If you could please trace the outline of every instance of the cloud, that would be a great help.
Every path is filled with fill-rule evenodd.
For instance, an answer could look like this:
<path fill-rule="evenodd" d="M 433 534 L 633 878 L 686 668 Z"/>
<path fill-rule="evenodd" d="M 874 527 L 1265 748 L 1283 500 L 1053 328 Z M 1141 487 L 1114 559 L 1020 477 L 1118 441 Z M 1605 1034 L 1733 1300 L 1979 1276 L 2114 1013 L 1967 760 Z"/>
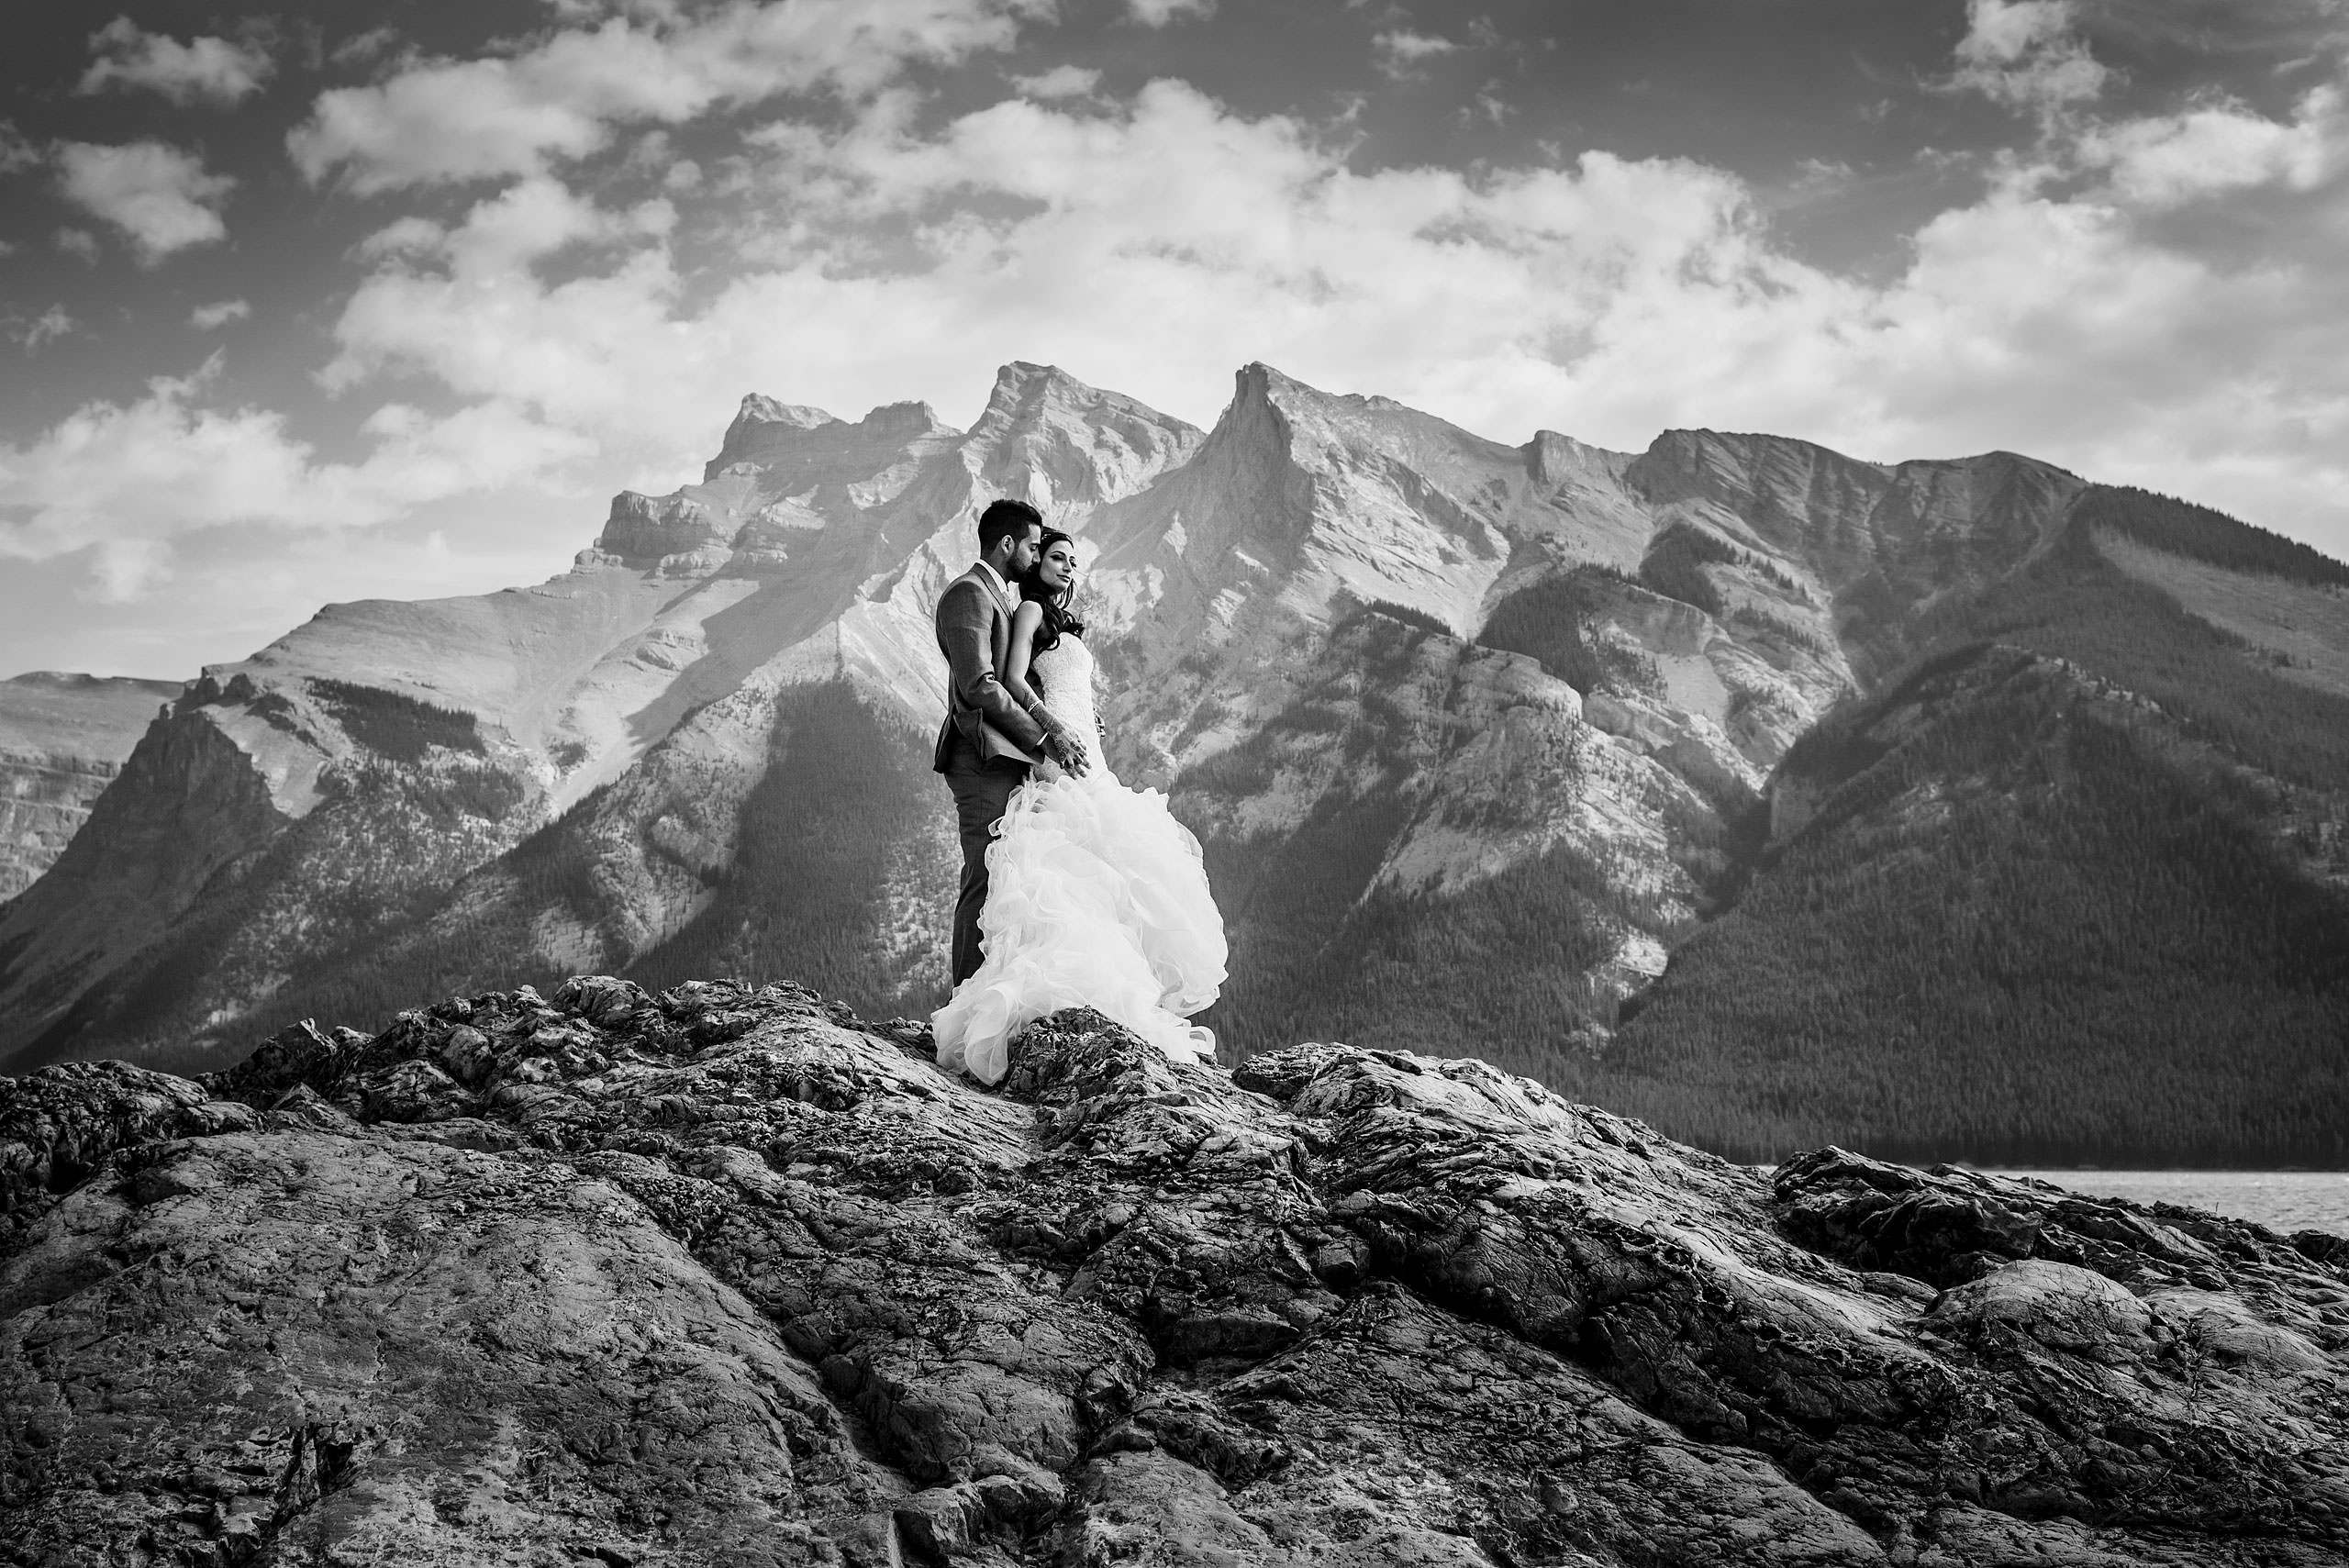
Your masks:
<path fill-rule="evenodd" d="M 2080 135 L 2075 154 L 2082 165 L 2106 172 L 2114 196 L 2141 207 L 2167 208 L 2219 194 L 2272 185 L 2300 192 L 2312 191 L 2349 163 L 2349 106 L 2340 86 L 2327 83 L 2304 95 L 2289 122 L 2274 121 L 2234 100 L 2209 101 L 2178 113 L 2091 127 Z"/>
<path fill-rule="evenodd" d="M 17 172 L 38 166 L 45 161 L 39 148 L 18 131 L 12 120 L 0 119 L 0 175 Z"/>
<path fill-rule="evenodd" d="M 91 402 L 25 445 L 0 444 L 0 556 L 37 562 L 86 554 L 95 596 L 114 603 L 146 596 L 170 579 L 177 550 L 208 530 L 253 527 L 300 533 L 364 528 L 449 496 L 528 483 L 585 450 L 577 437 L 548 428 L 507 406 L 486 403 L 436 419 L 402 406 L 389 406 L 366 421 L 373 450 L 358 463 L 322 463 L 273 411 L 208 406 L 217 360 L 190 377 L 157 379 L 132 403 Z"/>
<path fill-rule="evenodd" d="M 54 243 L 60 251 L 75 256 L 89 264 L 95 264 L 101 257 L 101 248 L 97 238 L 89 231 L 76 228 L 65 227 L 58 229 L 54 236 Z"/>
<path fill-rule="evenodd" d="M 1968 30 L 1956 48 L 1956 67 L 1947 84 L 1954 89 L 1976 91 L 2011 106 L 2048 113 L 2099 97 L 2110 75 L 2075 30 L 2076 14 L 2073 0 L 1967 0 Z"/>
<path fill-rule="evenodd" d="M 1214 13 L 1217 0 L 1127 0 L 1127 14 L 1134 21 L 1144 27 L 1155 29 L 1163 28 L 1177 20 L 1205 18 Z"/>
<path fill-rule="evenodd" d="M 643 7 L 642 17 L 613 17 L 590 28 L 569 28 L 512 56 L 418 62 L 372 86 L 334 89 L 319 95 L 309 118 L 288 135 L 288 149 L 297 166 L 314 183 L 337 174 L 358 193 L 541 172 L 603 150 L 619 125 L 685 123 L 720 106 L 740 106 L 791 93 L 830 92 L 854 97 L 871 95 L 913 62 L 946 63 L 1010 44 L 1021 18 L 1049 11 L 1048 0 L 778 0 L 685 15 L 663 6 Z"/>
<path fill-rule="evenodd" d="M 2349 443 L 2349 284 L 2317 245 L 2228 260 L 2177 244 L 2090 169 L 2056 186 L 2006 181 L 1918 228 L 1906 271 L 1874 283 L 1803 262 L 1784 248 L 1757 194 L 1732 174 L 1689 161 L 1586 153 L 1564 167 L 1356 170 L 1342 139 L 1292 117 L 1237 115 L 1181 83 L 1158 82 L 1127 101 L 1005 102 L 926 128 L 884 102 L 840 130 L 782 123 L 760 135 L 740 173 L 718 254 L 697 248 L 689 275 L 662 214 L 604 208 L 550 179 L 484 199 L 453 229 L 418 224 L 388 243 L 339 319 L 328 384 L 348 393 L 379 376 L 419 376 L 462 400 L 501 403 L 595 443 L 611 462 L 655 475 L 692 473 L 742 393 L 756 389 L 846 412 L 913 395 L 942 399 L 949 418 L 973 417 L 986 368 L 1015 358 L 1051 361 L 1196 421 L 1212 419 L 1236 366 L 1259 358 L 1331 390 L 1379 392 L 1512 441 L 1542 425 L 1635 450 L 1668 425 L 1777 430 L 1884 459 L 2006 448 L 2233 507 L 2271 527 L 2336 529 Z M 2151 122 L 2114 145 L 2165 149 L 2162 122 Z"/>
<path fill-rule="evenodd" d="M 1380 72 L 1399 81 L 1416 74 L 1428 61 L 1459 51 L 1462 46 L 1445 38 L 1398 28 L 1376 33 L 1372 41 L 1374 61 Z"/>
<path fill-rule="evenodd" d="M 1063 63 L 1037 74 L 1011 77 L 1011 84 L 1026 97 L 1048 100 L 1087 96 L 1097 89 L 1102 75 L 1101 71 Z"/>
<path fill-rule="evenodd" d="M 487 239 L 516 221 L 498 197 L 433 250 L 411 245 L 357 291 L 335 329 L 341 347 L 328 382 L 347 388 L 379 373 L 425 373 L 463 397 L 504 397 L 607 442 L 667 443 L 670 462 L 702 448 L 743 391 L 788 380 L 796 400 L 884 401 L 938 389 L 1009 358 L 1052 359 L 1194 417 L 1210 417 L 1233 368 L 1259 356 L 1309 373 L 1515 423 L 1553 404 L 1563 374 L 1540 353 L 1546 338 L 1582 331 L 1629 279 L 1664 289 L 1701 261 L 1711 273 L 1769 265 L 1737 182 L 1692 164 L 1586 157 L 1575 169 L 1517 171 L 1477 179 L 1437 169 L 1356 174 L 1301 121 L 1235 117 L 1181 83 L 1158 83 L 1130 104 L 1095 111 L 1009 101 L 915 137 L 878 112 L 836 138 L 790 127 L 773 133 L 744 203 L 735 277 L 692 308 L 666 240 L 618 239 L 616 213 L 597 217 L 542 189 L 527 205 L 551 216 L 545 234 L 602 235 L 615 249 L 607 265 L 550 281 Z M 649 407 L 644 385 L 674 389 Z"/>
<path fill-rule="evenodd" d="M 112 86 L 155 91 L 177 105 L 205 100 L 230 106 L 260 89 L 273 69 L 267 52 L 257 46 L 235 44 L 216 37 L 196 37 L 184 45 L 166 35 L 145 32 L 128 17 L 118 17 L 89 38 L 97 57 L 82 76 L 76 91 L 87 95 Z"/>
<path fill-rule="evenodd" d="M 334 63 L 340 65 L 365 64 L 391 50 L 397 42 L 400 35 L 396 28 L 384 25 L 350 36 L 336 45 L 328 57 Z"/>
<path fill-rule="evenodd" d="M 238 298 L 198 306 L 191 313 L 190 326 L 198 332 L 214 330 L 232 321 L 247 318 L 251 315 L 250 306 L 245 299 Z"/>
<path fill-rule="evenodd" d="M 36 351 L 47 343 L 79 330 L 79 325 L 61 305 L 52 305 L 37 317 L 25 317 L 13 313 L 0 320 L 0 330 L 28 352 Z"/>
<path fill-rule="evenodd" d="M 118 229 L 134 243 L 143 263 L 152 265 L 176 250 L 219 241 L 228 232 L 217 208 L 236 183 L 228 177 L 206 173 L 199 158 L 160 141 L 147 140 L 117 146 L 65 141 L 55 149 L 61 186 L 69 200 Z"/>

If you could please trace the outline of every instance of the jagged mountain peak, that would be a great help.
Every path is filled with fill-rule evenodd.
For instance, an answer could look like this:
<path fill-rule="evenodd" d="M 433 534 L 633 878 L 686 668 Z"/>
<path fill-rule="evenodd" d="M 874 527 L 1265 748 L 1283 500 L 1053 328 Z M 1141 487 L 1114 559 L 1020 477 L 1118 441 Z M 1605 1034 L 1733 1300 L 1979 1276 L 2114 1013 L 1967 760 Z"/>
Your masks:
<path fill-rule="evenodd" d="M 838 417 L 813 406 L 787 404 L 762 394 L 752 393 L 742 397 L 734 423 L 735 427 L 762 424 L 784 424 L 808 429 L 838 421 Z"/>
<path fill-rule="evenodd" d="M 1056 366 L 1015 361 L 999 369 L 987 406 L 967 438 L 964 462 L 982 488 L 1026 498 L 1062 524 L 1083 525 L 1094 507 L 1133 495 L 1162 473 L 1188 457 L 1204 437 L 1197 428 L 1122 394 L 1092 386 Z"/>
<path fill-rule="evenodd" d="M 1529 490 L 1523 453 L 1390 399 L 1327 393 L 1260 361 L 1235 372 L 1233 397 L 1191 462 L 1169 483 L 1108 519 L 1104 565 L 1165 582 L 1172 621 L 1186 636 L 1220 636 L 1256 617 L 1251 604 L 1270 606 L 1264 629 L 1294 614 L 1319 625 L 1353 603 L 1386 600 L 1419 610 L 1464 633 L 1479 623 L 1484 597 L 1511 559 L 1510 530 Z"/>
<path fill-rule="evenodd" d="M 874 434 L 961 434 L 955 428 L 941 421 L 929 403 L 922 400 L 905 400 L 874 406 L 858 424 L 860 428 Z"/>
<path fill-rule="evenodd" d="M 716 456 L 705 467 L 703 484 L 712 484 L 730 470 L 744 468 L 773 471 L 773 484 L 789 492 L 854 470 L 854 477 L 863 477 L 894 450 L 914 442 L 930 445 L 958 438 L 961 432 L 941 421 L 927 402 L 910 401 L 879 405 L 857 421 L 845 421 L 812 406 L 786 405 L 756 394 L 746 396 Z"/>
<path fill-rule="evenodd" d="M 985 442 L 1022 426 L 1063 423 L 1072 418 L 1122 424 L 1137 421 L 1149 428 L 1197 437 L 1202 433 L 1187 422 L 1156 409 L 1130 395 L 1087 384 L 1057 366 L 1014 361 L 999 368 L 985 409 L 969 432 L 974 441 Z"/>
<path fill-rule="evenodd" d="M 999 367 L 989 397 L 988 415 L 1045 401 L 1057 401 L 1085 406 L 1106 400 L 1132 404 L 1132 399 L 1084 382 L 1059 366 L 1015 360 Z"/>
<path fill-rule="evenodd" d="M 1555 469 L 1581 470 L 1597 467 L 1619 473 L 1638 455 L 1599 446 L 1553 429 L 1538 429 L 1524 447 L 1531 462 Z"/>
<path fill-rule="evenodd" d="M 1476 470 L 1470 485 L 1485 484 L 1490 468 L 1515 469 L 1523 462 L 1520 451 L 1439 417 L 1383 395 L 1330 393 L 1261 362 L 1252 362 L 1236 373 L 1234 399 L 1225 419 L 1236 431 L 1262 435 L 1272 430 L 1292 457 L 1311 462 L 1381 457 L 1421 470 L 1440 484 L 1464 479 L 1464 469 Z"/>

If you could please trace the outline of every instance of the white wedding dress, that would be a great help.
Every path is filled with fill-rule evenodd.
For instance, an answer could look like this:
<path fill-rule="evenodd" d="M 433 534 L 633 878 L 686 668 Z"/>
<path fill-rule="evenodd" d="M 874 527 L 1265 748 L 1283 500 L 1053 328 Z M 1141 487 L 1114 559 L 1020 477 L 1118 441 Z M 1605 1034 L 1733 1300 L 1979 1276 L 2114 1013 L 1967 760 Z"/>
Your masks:
<path fill-rule="evenodd" d="M 939 1063 L 992 1084 L 1005 1076 L 1009 1038 L 1031 1020 L 1069 1006 L 1091 1006 L 1174 1059 L 1211 1060 L 1213 1033 L 1187 1019 L 1214 1001 L 1226 976 L 1228 951 L 1222 920 L 1208 890 L 1197 840 L 1170 812 L 1163 793 L 1121 786 L 1091 740 L 1096 734 L 1093 658 L 1081 637 L 1064 635 L 1032 662 L 1040 695 L 1053 714 L 1087 742 L 1091 768 L 1076 778 L 1045 763 L 1013 794 L 987 854 L 988 895 L 981 917 L 983 963 L 932 1018 Z"/>

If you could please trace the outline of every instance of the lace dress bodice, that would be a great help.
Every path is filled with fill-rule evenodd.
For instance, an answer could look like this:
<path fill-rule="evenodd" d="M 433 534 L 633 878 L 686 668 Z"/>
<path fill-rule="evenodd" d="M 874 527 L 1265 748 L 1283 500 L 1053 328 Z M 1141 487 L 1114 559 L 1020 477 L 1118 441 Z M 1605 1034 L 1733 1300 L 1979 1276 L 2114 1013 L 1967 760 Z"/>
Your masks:
<path fill-rule="evenodd" d="M 1043 704 L 1085 744 L 1089 751 L 1096 748 L 1095 660 L 1082 637 L 1063 634 L 1054 646 L 1034 656 L 1030 669 Z"/>

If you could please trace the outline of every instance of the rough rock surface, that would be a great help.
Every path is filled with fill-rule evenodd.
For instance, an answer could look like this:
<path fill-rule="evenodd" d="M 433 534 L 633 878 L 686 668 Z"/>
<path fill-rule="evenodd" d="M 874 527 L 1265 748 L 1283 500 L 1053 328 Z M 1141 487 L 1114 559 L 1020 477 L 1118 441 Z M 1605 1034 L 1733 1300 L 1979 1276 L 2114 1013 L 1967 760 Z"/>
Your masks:
<path fill-rule="evenodd" d="M 1478 1063 L 1308 1044 L 1223 1070 L 1168 1063 L 1093 1013 L 1061 1014 L 1028 1032 L 999 1093 L 941 1073 L 917 1029 L 863 1023 L 801 989 L 696 983 L 662 995 L 592 977 L 413 1011 L 382 1035 L 288 1029 L 236 1069 L 195 1083 L 117 1063 L 52 1067 L 0 1085 L 0 1551 L 17 1564 L 726 1563 L 1406 1564 L 2332 1563 L 2349 1552 L 2348 1251 L 2334 1240 L 1820 1150 L 1762 1177 Z"/>

